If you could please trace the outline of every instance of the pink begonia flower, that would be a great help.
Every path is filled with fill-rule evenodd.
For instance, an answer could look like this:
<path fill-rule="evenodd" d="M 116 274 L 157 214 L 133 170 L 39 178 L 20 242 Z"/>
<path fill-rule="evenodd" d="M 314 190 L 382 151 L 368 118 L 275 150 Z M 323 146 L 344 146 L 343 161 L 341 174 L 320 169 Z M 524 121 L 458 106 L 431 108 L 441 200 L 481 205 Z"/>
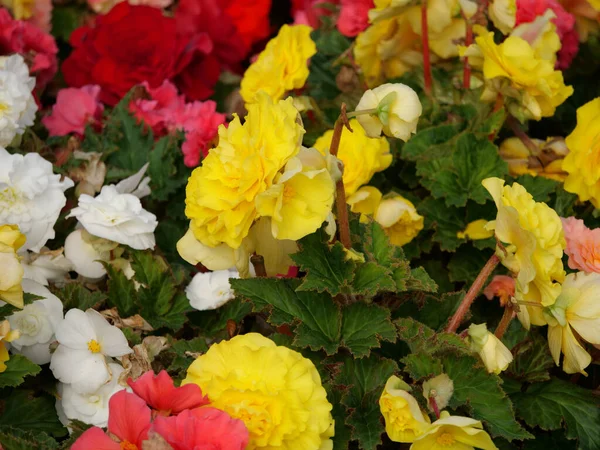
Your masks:
<path fill-rule="evenodd" d="M 216 138 L 219 126 L 225 123 L 226 116 L 216 111 L 216 102 L 208 100 L 204 102 L 196 101 L 186 104 L 184 95 L 178 95 L 176 87 L 169 81 L 165 80 L 162 85 L 154 89 L 149 87 L 147 83 L 143 85 L 152 99 L 137 99 L 130 103 L 130 110 L 137 119 L 143 121 L 150 126 L 155 134 L 159 136 L 182 130 L 185 134 L 185 141 L 182 147 L 185 165 L 189 167 L 196 167 L 199 163 L 202 156 L 207 156 L 210 143 Z"/>
<path fill-rule="evenodd" d="M 569 256 L 568 265 L 571 269 L 584 271 L 589 273 L 593 272 L 600 273 L 600 228 L 594 229 L 590 229 L 586 227 L 583 221 L 574 217 L 562 218 L 563 228 L 567 245 L 564 252 Z"/>
<path fill-rule="evenodd" d="M 575 26 L 575 17 L 566 11 L 562 5 L 556 0 L 517 0 L 516 25 L 532 22 L 539 16 L 543 15 L 547 9 L 551 9 L 556 16 L 552 21 L 556 26 L 556 30 L 562 45 L 560 50 L 557 55 L 557 68 L 562 70 L 568 68 L 578 51 L 579 44 L 579 40 Z"/>
<path fill-rule="evenodd" d="M 318 28 L 320 23 L 320 16 L 330 16 L 332 11 L 326 8 L 319 7 L 319 4 L 324 3 L 335 4 L 339 3 L 339 0 L 292 0 L 292 16 L 294 20 L 294 24 L 302 24 L 311 26 L 313 28 Z"/>
<path fill-rule="evenodd" d="M 106 14 L 114 6 L 124 0 L 87 0 L 88 5 L 94 12 L 102 14 Z M 157 8 L 162 9 L 169 7 L 173 2 L 173 0 L 128 0 L 128 3 L 132 5 L 143 5 Z"/>
<path fill-rule="evenodd" d="M 172 379 L 165 370 L 163 370 L 157 375 L 150 371 L 146 373 L 135 381 L 129 378 L 128 383 L 134 393 L 144 400 L 154 410 L 160 415 L 168 416 L 172 414 L 176 415 L 187 409 L 197 408 L 206 405 L 210 403 L 207 397 L 203 396 L 202 392 L 199 386 L 195 384 L 189 384 L 179 387 L 175 387 Z"/>
<path fill-rule="evenodd" d="M 55 75 L 58 67 L 57 58 L 58 49 L 55 40 L 50 34 L 46 33 L 36 26 L 29 22 L 14 20 L 6 8 L 0 8 L 0 55 L 7 55 L 15 53 L 21 54 L 29 64 L 31 74 L 36 77 L 36 88 L 43 89 L 46 85 Z"/>
<path fill-rule="evenodd" d="M 374 4 L 373 0 L 341 0 L 341 11 L 337 23 L 337 27 L 340 33 L 348 37 L 354 37 L 367 28 L 369 24 L 368 10 L 374 8 Z"/>
<path fill-rule="evenodd" d="M 223 450 L 243 450 L 248 442 L 248 431 L 243 421 L 231 418 L 228 414 L 218 409 L 205 407 L 192 410 L 185 410 L 176 416 L 164 417 L 160 416 L 156 418 L 153 424 L 153 430 L 160 434 L 174 450 L 202 449 Z"/>
<path fill-rule="evenodd" d="M 511 277 L 503 275 L 496 275 L 484 290 L 483 293 L 487 298 L 488 300 L 492 300 L 494 297 L 498 297 L 502 305 L 506 305 L 515 294 L 515 280 Z"/>
<path fill-rule="evenodd" d="M 84 134 L 86 125 L 96 123 L 101 120 L 104 108 L 102 104 L 98 99 L 100 91 L 100 87 L 96 85 L 88 85 L 81 88 L 66 88 L 59 91 L 56 102 L 53 106 L 51 114 L 43 118 L 42 122 L 50 132 L 50 136 L 62 136 L 72 133 L 76 133 L 82 136 Z"/>
<path fill-rule="evenodd" d="M 119 440 L 117 442 L 108 436 L 101 428 L 93 427 L 84 432 L 72 446 L 71 450 L 142 450 L 142 442 L 148 438 L 148 434 L 151 424 L 151 411 L 144 401 L 136 395 L 123 390 L 113 395 L 109 401 L 109 407 L 108 432 Z"/>

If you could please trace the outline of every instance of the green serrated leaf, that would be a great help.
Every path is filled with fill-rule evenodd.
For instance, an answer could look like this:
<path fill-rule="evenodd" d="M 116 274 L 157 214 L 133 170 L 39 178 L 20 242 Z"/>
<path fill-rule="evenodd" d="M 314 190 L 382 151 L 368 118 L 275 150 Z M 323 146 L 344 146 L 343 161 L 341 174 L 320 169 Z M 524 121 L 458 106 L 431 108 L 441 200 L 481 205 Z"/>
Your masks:
<path fill-rule="evenodd" d="M 434 199 L 430 197 L 426 199 L 417 206 L 419 213 L 425 217 L 425 227 L 429 229 L 435 229 L 433 240 L 440 244 L 441 249 L 447 251 L 455 251 L 464 240 L 457 238 L 457 233 L 465 229 L 466 225 L 464 218 L 464 214 L 461 209 L 446 206 L 445 202 L 441 199 Z"/>
<path fill-rule="evenodd" d="M 154 145 L 154 141 L 152 131 L 142 123 L 138 122 L 129 111 L 128 107 L 130 99 L 130 95 L 126 95 L 114 109 L 112 113 L 112 120 L 108 123 L 116 122 L 121 137 L 114 144 L 118 151 L 111 153 L 107 160 L 109 164 L 116 166 L 122 169 L 128 170 L 132 174 L 139 170 L 149 159 L 150 152 Z"/>
<path fill-rule="evenodd" d="M 357 302 L 346 307 L 343 311 L 342 328 L 341 333 L 342 345 L 349 349 L 355 357 L 360 358 L 369 355 L 372 348 L 379 348 L 381 340 L 395 342 L 396 338 L 396 329 L 390 320 L 390 310 L 373 304 L 369 305 L 361 302 Z"/>
<path fill-rule="evenodd" d="M 299 265 L 301 271 L 308 272 L 303 282 L 297 289 L 304 291 L 313 290 L 319 292 L 327 292 L 334 296 L 342 292 L 342 290 L 347 289 L 351 284 L 354 273 L 355 263 L 351 261 L 346 261 L 344 248 L 342 244 L 338 242 L 331 246 L 326 243 L 324 233 L 320 230 L 298 241 L 300 249 L 298 253 L 291 255 L 292 259 Z"/>
<path fill-rule="evenodd" d="M 549 350 L 547 339 L 540 335 L 531 333 L 526 341 L 519 343 L 513 350 L 514 359 L 506 371 L 519 381 L 532 383 L 546 381 L 550 379 L 549 371 L 555 364 Z"/>
<path fill-rule="evenodd" d="M 547 382 L 530 384 L 525 392 L 515 392 L 512 396 L 519 416 L 531 427 L 539 427 L 545 430 L 556 430 L 566 425 L 566 436 L 570 439 L 577 439 L 579 450 L 596 450 L 600 448 L 600 403 L 597 398 L 588 391 L 574 384 L 556 379 Z"/>
<path fill-rule="evenodd" d="M 189 170 L 183 169 L 183 164 L 177 164 L 177 161 L 181 160 L 180 151 L 180 140 L 172 136 L 165 136 L 156 142 L 149 156 L 149 163 L 148 174 L 151 179 L 151 198 L 161 201 L 165 201 L 180 188 L 186 184 L 189 174 Z M 178 174 L 178 167 L 182 172 L 187 171 L 186 175 Z"/>
<path fill-rule="evenodd" d="M 102 291 L 91 291 L 86 288 L 80 283 L 68 283 L 63 288 L 51 287 L 52 291 L 63 301 L 65 311 L 73 308 L 77 308 L 85 311 L 87 309 L 98 305 L 106 300 L 107 296 Z"/>
<path fill-rule="evenodd" d="M 460 126 L 453 124 L 451 125 L 441 125 L 427 128 L 419 132 L 408 141 L 402 148 L 402 158 L 407 160 L 416 161 L 422 159 L 433 159 L 451 153 L 451 147 L 442 145 L 446 144 L 460 132 Z"/>
<path fill-rule="evenodd" d="M 13 427 L 34 432 L 44 432 L 58 437 L 66 435 L 67 431 L 58 419 L 55 406 L 55 399 L 47 395 L 35 396 L 33 391 L 19 390 L 12 390 L 1 400 L 2 406 L 2 413 L 0 416 L 0 429 L 7 427 Z"/>
<path fill-rule="evenodd" d="M 59 445 L 55 440 L 45 433 L 27 431 L 12 427 L 0 427 L 0 444 L 4 450 L 51 450 L 58 449 Z"/>
<path fill-rule="evenodd" d="M 218 333 L 223 331 L 226 327 L 228 321 L 232 320 L 237 323 L 241 321 L 245 317 L 252 312 L 252 305 L 239 299 L 234 299 L 216 310 L 206 311 L 197 311 L 189 314 L 190 323 L 199 328 L 201 334 L 208 337 L 213 337 Z"/>
<path fill-rule="evenodd" d="M 108 303 L 113 307 L 117 307 L 120 317 L 130 317 L 136 313 L 138 308 L 135 303 L 135 300 L 137 296 L 133 280 L 127 279 L 123 272 L 109 264 L 105 264 L 109 279 L 108 282 Z"/>
<path fill-rule="evenodd" d="M 178 340 L 171 345 L 169 352 L 175 355 L 168 368 L 168 372 L 172 374 L 177 374 L 184 373 L 194 360 L 193 354 L 199 353 L 201 354 L 206 352 L 209 348 L 204 337 L 198 337 L 190 340 Z"/>
<path fill-rule="evenodd" d="M 430 292 L 435 293 L 438 289 L 437 283 L 428 275 L 424 268 L 418 267 L 419 268 L 412 269 L 410 273 L 410 277 L 406 281 L 406 289 L 409 291 L 417 291 Z"/>
<path fill-rule="evenodd" d="M 555 192 L 560 183 L 557 181 L 540 176 L 536 177 L 529 175 L 521 175 L 514 180 L 525 188 L 533 197 L 536 202 L 549 202 L 550 194 Z"/>
<path fill-rule="evenodd" d="M 387 291 L 394 292 L 396 289 L 396 284 L 392 276 L 392 271 L 385 267 L 381 266 L 374 262 L 368 262 L 363 264 L 359 264 L 356 269 L 352 287 L 353 294 L 358 295 L 363 295 L 369 297 L 373 296 L 380 292 Z"/>
<path fill-rule="evenodd" d="M 25 377 L 36 375 L 41 371 L 40 367 L 21 355 L 13 354 L 7 362 L 6 360 L 6 370 L 0 374 L 0 388 L 17 386 L 23 383 Z"/>
<path fill-rule="evenodd" d="M 236 294 L 251 301 L 255 311 L 270 310 L 269 322 L 276 326 L 301 322 L 296 331 L 294 345 L 301 347 L 309 347 L 313 350 L 323 349 L 329 355 L 334 354 L 338 348 L 342 322 L 340 310 L 328 294 L 306 291 L 297 291 L 299 280 L 293 279 L 279 279 L 255 278 L 253 279 L 233 279 L 229 281 Z"/>

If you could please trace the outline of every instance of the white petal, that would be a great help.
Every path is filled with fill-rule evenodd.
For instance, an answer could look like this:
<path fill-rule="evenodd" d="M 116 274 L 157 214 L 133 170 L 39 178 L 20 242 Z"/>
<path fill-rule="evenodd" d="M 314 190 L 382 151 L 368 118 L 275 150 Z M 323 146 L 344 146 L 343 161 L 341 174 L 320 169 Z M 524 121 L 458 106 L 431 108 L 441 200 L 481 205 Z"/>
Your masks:
<path fill-rule="evenodd" d="M 71 384 L 74 390 L 82 393 L 95 391 L 110 380 L 110 373 L 104 357 L 101 353 L 91 353 L 88 351 L 70 349 L 60 344 L 52 355 L 50 367 L 55 377 L 60 381 L 67 384 Z"/>
<path fill-rule="evenodd" d="M 55 333 L 59 343 L 73 349 L 84 350 L 88 350 L 88 343 L 92 340 L 98 340 L 95 331 L 86 313 L 78 309 L 72 309 L 67 312 L 63 321 L 59 324 Z"/>
<path fill-rule="evenodd" d="M 131 353 L 133 352 L 129 347 L 126 337 L 120 329 L 112 325 L 99 313 L 92 309 L 88 309 L 85 313 L 93 327 L 98 338 L 98 341 L 101 345 L 101 352 L 105 355 L 116 357 Z"/>

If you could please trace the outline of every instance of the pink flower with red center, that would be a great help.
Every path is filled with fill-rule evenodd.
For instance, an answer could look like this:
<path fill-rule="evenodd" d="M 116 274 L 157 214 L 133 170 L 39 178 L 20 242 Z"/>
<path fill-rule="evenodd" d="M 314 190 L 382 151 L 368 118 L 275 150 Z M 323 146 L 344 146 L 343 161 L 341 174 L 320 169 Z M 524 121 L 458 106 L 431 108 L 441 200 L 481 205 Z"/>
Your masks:
<path fill-rule="evenodd" d="M 567 69 L 578 51 L 579 41 L 577 33 L 575 29 L 575 17 L 566 11 L 562 5 L 556 0 L 517 0 L 516 25 L 532 22 L 539 16 L 543 15 L 549 8 L 557 15 L 552 21 L 556 26 L 556 30 L 562 45 L 560 50 L 557 55 L 557 69 Z"/>
<path fill-rule="evenodd" d="M 164 417 L 157 417 L 153 424 L 153 430 L 160 434 L 171 446 L 175 450 L 203 449 L 220 450 L 242 450 L 247 446 L 249 433 L 243 421 L 231 418 L 228 414 L 220 410 L 212 408 L 200 408 L 192 410 L 185 410 L 176 416 Z"/>
<path fill-rule="evenodd" d="M 151 422 L 151 413 L 150 409 L 143 400 L 134 394 L 122 390 L 110 397 L 109 405 L 108 431 L 116 440 L 107 435 L 101 428 L 93 427 L 84 432 L 71 448 L 71 450 L 141 450 L 143 441 L 147 440 Z"/>
<path fill-rule="evenodd" d="M 574 217 L 562 218 L 563 227 L 567 244 L 565 252 L 569 257 L 568 261 L 568 265 L 571 269 L 584 271 L 589 273 L 593 272 L 600 273 L 600 229 L 590 229 L 586 227 L 583 221 Z"/>
<path fill-rule="evenodd" d="M 33 24 L 25 21 L 14 20 L 6 9 L 0 8 L 0 55 L 7 55 L 15 53 L 20 53 L 28 63 L 31 75 L 36 77 L 36 88 L 43 89 L 46 85 L 55 75 L 58 67 L 57 58 L 58 49 L 53 37 Z"/>
<path fill-rule="evenodd" d="M 162 85 L 155 89 L 150 88 L 148 84 L 144 85 L 151 98 L 134 100 L 130 105 L 130 110 L 138 119 L 143 121 L 150 126 L 157 135 L 171 134 L 177 131 L 185 131 L 185 141 L 182 147 L 182 151 L 184 155 L 184 163 L 189 167 L 197 167 L 202 157 L 207 155 L 210 143 L 216 138 L 219 126 L 225 123 L 225 115 L 216 111 L 216 103 L 212 101 L 201 102 L 197 101 L 186 103 L 183 95 L 178 95 L 176 87 L 166 79 Z"/>
<path fill-rule="evenodd" d="M 59 91 L 55 105 L 53 105 L 51 114 L 43 118 L 42 122 L 49 131 L 51 136 L 63 136 L 73 132 L 83 136 L 87 124 L 96 124 L 101 120 L 104 107 L 99 101 L 100 87 L 93 85 L 88 85 L 81 88 L 66 88 Z"/>
<path fill-rule="evenodd" d="M 504 305 L 509 302 L 511 298 L 515 296 L 515 280 L 511 277 L 503 275 L 496 275 L 484 290 L 483 293 L 486 296 L 488 300 L 492 300 L 494 297 L 498 297 L 502 305 Z"/>
<path fill-rule="evenodd" d="M 129 378 L 128 383 L 134 393 L 144 400 L 148 405 L 160 415 L 166 416 L 178 414 L 187 409 L 194 409 L 209 404 L 208 398 L 203 395 L 200 387 L 194 384 L 189 384 L 179 387 L 175 387 L 172 379 L 166 371 L 162 370 L 157 376 L 152 372 L 147 372 L 135 381 Z"/>

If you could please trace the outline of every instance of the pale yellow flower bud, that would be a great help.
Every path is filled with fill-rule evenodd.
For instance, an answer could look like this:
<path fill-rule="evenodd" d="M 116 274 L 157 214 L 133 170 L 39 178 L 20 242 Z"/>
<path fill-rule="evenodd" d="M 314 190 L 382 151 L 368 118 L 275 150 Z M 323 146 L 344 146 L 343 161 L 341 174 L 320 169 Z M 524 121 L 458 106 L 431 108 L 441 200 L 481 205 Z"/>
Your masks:
<path fill-rule="evenodd" d="M 474 325 L 473 323 L 468 329 L 471 347 L 472 350 L 478 353 L 486 367 L 488 372 L 498 374 L 507 368 L 513 358 L 512 354 L 508 348 L 492 333 L 488 331 L 485 324 Z"/>

